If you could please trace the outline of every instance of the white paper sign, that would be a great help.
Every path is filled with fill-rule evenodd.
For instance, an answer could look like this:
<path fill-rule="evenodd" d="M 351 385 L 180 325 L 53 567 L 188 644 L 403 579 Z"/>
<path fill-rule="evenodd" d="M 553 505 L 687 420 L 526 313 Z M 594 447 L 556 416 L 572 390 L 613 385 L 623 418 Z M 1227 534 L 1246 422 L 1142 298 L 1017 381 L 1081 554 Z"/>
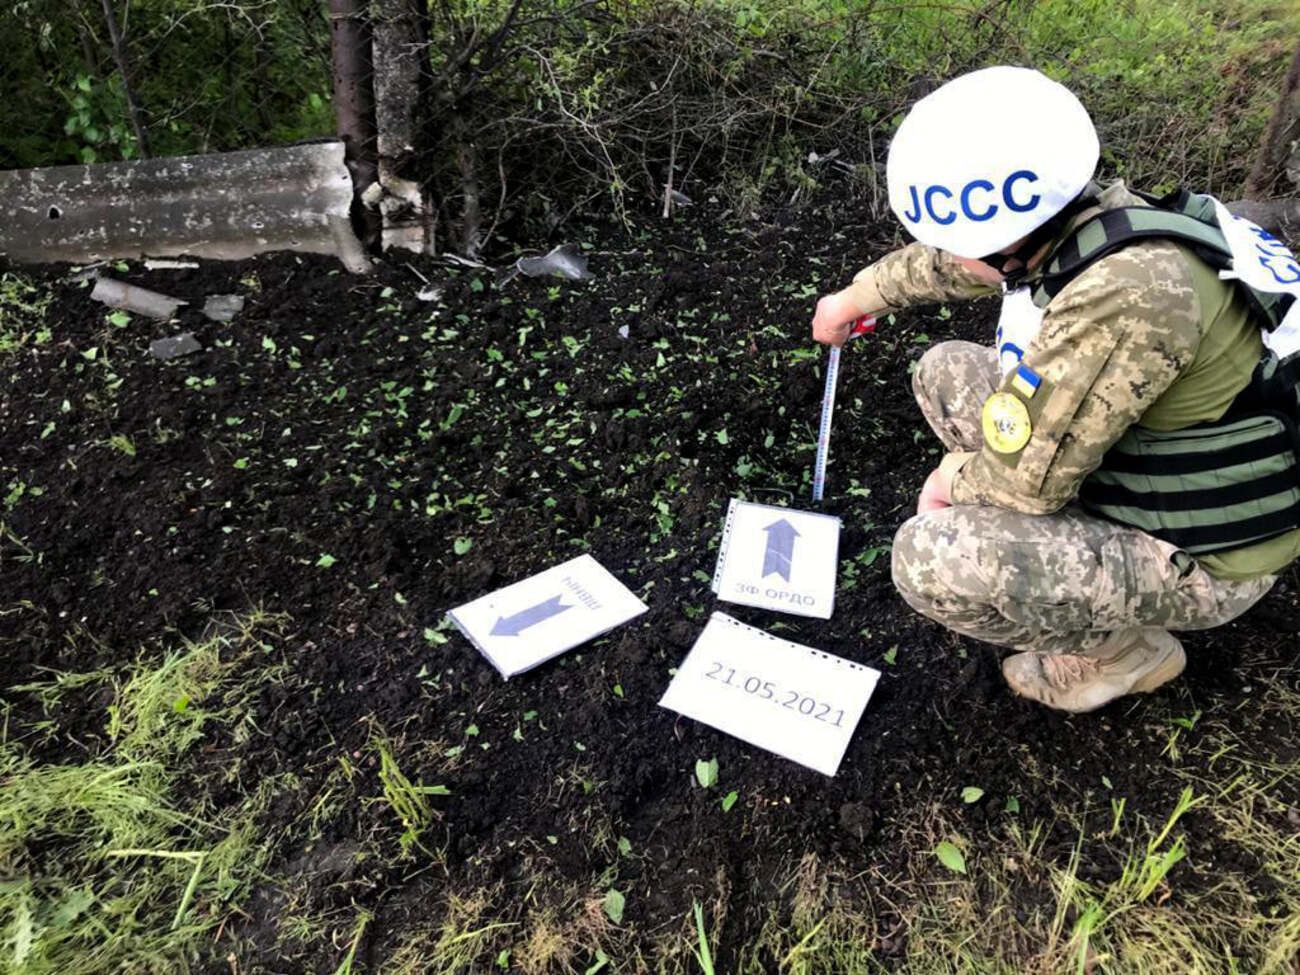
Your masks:
<path fill-rule="evenodd" d="M 647 611 L 647 607 L 590 555 L 583 555 L 451 610 L 448 616 L 476 648 L 507 678 L 537 665 L 595 637 Z"/>
<path fill-rule="evenodd" d="M 673 679 L 659 704 L 832 777 L 836 773 L 852 734 L 881 674 L 871 668 L 767 634 L 716 611 Z"/>
<path fill-rule="evenodd" d="M 732 500 L 729 507 L 712 586 L 714 592 L 724 601 L 828 620 L 833 612 L 841 520 L 831 516 Z"/>

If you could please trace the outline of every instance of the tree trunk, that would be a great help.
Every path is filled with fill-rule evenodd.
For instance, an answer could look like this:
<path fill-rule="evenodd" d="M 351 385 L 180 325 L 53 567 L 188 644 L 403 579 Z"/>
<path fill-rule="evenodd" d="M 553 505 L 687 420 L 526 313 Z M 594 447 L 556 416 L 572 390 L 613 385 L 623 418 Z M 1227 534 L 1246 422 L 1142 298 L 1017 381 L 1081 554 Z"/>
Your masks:
<path fill-rule="evenodd" d="M 1235 215 L 1247 219 L 1279 237 L 1290 240 L 1296 239 L 1300 228 L 1300 199 L 1290 198 L 1279 198 L 1265 201 L 1251 200 L 1232 201 L 1226 204 L 1227 209 Z"/>
<path fill-rule="evenodd" d="M 100 72 L 100 55 L 88 24 L 88 14 L 76 5 L 74 0 L 67 0 L 65 16 L 75 21 L 77 35 L 86 69 L 86 74 L 92 77 L 98 76 Z M 41 50 L 38 44 L 37 51 Z"/>
<path fill-rule="evenodd" d="M 462 202 L 460 226 L 461 248 L 463 255 L 473 260 L 480 259 L 482 244 L 482 220 L 481 193 L 478 171 L 478 155 L 472 133 L 459 113 L 454 116 L 454 126 L 456 146 L 456 159 L 461 179 Z"/>
<path fill-rule="evenodd" d="M 396 164 L 415 151 L 421 113 L 427 110 L 422 104 L 430 78 L 428 67 L 430 27 L 427 3 L 416 0 L 375 0 L 374 47 L 375 89 L 379 158 Z"/>
<path fill-rule="evenodd" d="M 1244 187 L 1244 197 L 1252 200 L 1294 194 L 1300 190 L 1300 45 L 1295 52 L 1274 113 L 1262 137 L 1257 159 Z"/>
<path fill-rule="evenodd" d="M 378 132 L 378 177 L 384 191 L 382 204 L 384 248 L 396 247 L 423 253 L 432 247 L 431 206 L 426 192 L 421 188 L 418 167 L 429 151 L 427 123 L 431 107 L 429 58 L 430 22 L 427 0 L 374 0 L 374 51 L 376 116 Z"/>
<path fill-rule="evenodd" d="M 367 0 L 329 0 L 334 104 L 339 134 L 345 145 L 347 162 L 354 184 L 353 220 L 359 236 L 370 247 L 379 241 L 380 223 L 378 211 L 364 204 L 365 193 L 378 179 L 377 144 L 370 22 L 367 16 Z"/>
<path fill-rule="evenodd" d="M 118 71 L 122 79 L 131 124 L 136 137 L 139 154 L 142 158 L 149 158 L 151 154 L 146 129 L 143 122 L 141 110 L 130 79 L 123 41 L 111 0 L 102 0 L 102 5 L 111 43 L 114 60 Z"/>

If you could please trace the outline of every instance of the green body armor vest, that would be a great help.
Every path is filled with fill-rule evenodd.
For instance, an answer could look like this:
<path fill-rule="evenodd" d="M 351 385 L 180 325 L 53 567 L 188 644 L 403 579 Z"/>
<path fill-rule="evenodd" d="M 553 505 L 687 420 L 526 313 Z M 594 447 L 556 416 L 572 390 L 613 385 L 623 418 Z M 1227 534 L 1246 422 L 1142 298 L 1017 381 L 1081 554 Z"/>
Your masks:
<path fill-rule="evenodd" d="M 1220 420 L 1164 432 L 1133 425 L 1107 453 L 1100 466 L 1081 485 L 1079 500 L 1087 510 L 1112 520 L 1135 527 L 1196 555 L 1245 547 L 1300 528 L 1300 380 L 1295 355 L 1284 362 L 1266 350 L 1249 383 Z M 1136 240 L 1162 239 L 1184 244 L 1216 271 L 1232 267 L 1232 255 L 1217 221 L 1211 198 L 1180 191 L 1160 199 L 1144 196 L 1153 206 L 1110 209 L 1085 222 L 1053 252 L 1032 292 L 1035 304 L 1042 308 L 1086 267 Z M 1263 329 L 1272 330 L 1285 315 L 1293 297 L 1254 290 L 1238 281 L 1237 285 Z"/>

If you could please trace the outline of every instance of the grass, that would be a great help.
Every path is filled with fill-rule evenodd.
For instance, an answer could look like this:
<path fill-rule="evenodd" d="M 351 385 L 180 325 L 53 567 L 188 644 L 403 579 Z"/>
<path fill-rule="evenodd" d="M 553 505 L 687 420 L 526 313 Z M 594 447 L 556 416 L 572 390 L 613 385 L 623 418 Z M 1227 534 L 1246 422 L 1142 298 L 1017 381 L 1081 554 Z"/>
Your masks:
<path fill-rule="evenodd" d="M 349 943 L 348 951 L 343 960 L 335 971 L 334 975 L 352 975 L 356 954 L 367 926 L 373 920 L 373 916 L 365 911 L 360 911 L 355 924 L 354 932 Z"/>
<path fill-rule="evenodd" d="M 697 942 L 695 950 L 695 957 L 704 975 L 714 975 L 714 969 L 708 937 L 704 922 L 703 906 L 696 900 L 693 905 L 693 911 Z M 814 930 L 795 947 L 787 957 L 787 961 L 796 954 L 816 931 Z"/>
<path fill-rule="evenodd" d="M 254 823 L 275 785 L 271 779 L 241 797 L 234 807 L 217 808 L 207 800 L 206 777 L 224 773 L 199 771 L 194 748 L 218 726 L 231 733 L 247 720 L 258 682 L 276 676 L 266 669 L 247 666 L 274 619 L 256 612 L 237 619 L 214 636 L 168 655 L 161 664 L 139 663 L 128 666 L 115 681 L 107 673 L 54 675 L 48 682 L 10 689 L 10 709 L 27 696 L 47 712 L 66 695 L 101 686 L 112 696 L 102 733 L 83 761 L 56 765 L 36 756 L 43 740 L 19 740 L 5 733 L 0 746 L 0 970 L 28 973 L 162 972 L 182 969 L 246 894 L 268 850 Z"/>
<path fill-rule="evenodd" d="M 379 777 L 385 801 L 399 819 L 404 829 L 399 841 L 402 858 L 409 856 L 413 847 L 417 847 L 430 856 L 435 856 L 420 843 L 421 836 L 433 823 L 437 814 L 429 800 L 429 796 L 446 796 L 451 794 L 446 786 L 414 783 L 403 773 L 394 756 L 391 744 L 383 736 L 374 738 L 373 747 L 380 759 Z"/>
<path fill-rule="evenodd" d="M 855 889 L 854 879 L 809 857 L 790 867 L 791 884 L 769 905 L 760 936 L 747 946 L 727 946 L 740 955 L 735 972 L 764 973 L 768 959 L 780 958 L 783 973 L 854 975 L 887 970 L 926 975 L 945 973 L 1059 973 L 1130 972 L 1152 975 L 1295 975 L 1300 957 L 1300 838 L 1290 817 L 1300 778 L 1300 759 L 1263 764 L 1235 755 L 1242 711 L 1210 722 L 1206 733 L 1171 772 L 1165 814 L 1151 820 L 1112 807 L 1090 811 L 1058 806 L 1055 821 L 1020 822 L 1013 815 L 983 835 L 968 836 L 968 877 L 948 872 L 928 852 L 936 840 L 955 831 L 949 812 L 937 806 L 913 818 L 923 824 L 898 839 L 910 852 L 910 878 L 904 882 L 876 873 L 859 898 L 830 892 Z M 1300 715 L 1300 695 L 1280 681 L 1266 690 L 1256 722 L 1272 714 Z M 1226 845 L 1237 862 L 1222 866 L 1203 860 L 1197 836 Z M 1053 855 L 1046 841 L 1054 826 L 1072 830 L 1078 838 L 1068 856 Z M 1083 865 L 1109 864 L 1105 880 L 1084 880 Z M 1190 870 L 1209 876 L 1212 882 L 1182 886 Z M 1194 815 L 1195 832 L 1185 829 Z"/>
<path fill-rule="evenodd" d="M 1049 816 L 1030 817 L 996 803 L 1001 813 L 983 830 L 955 821 L 953 807 L 908 808 L 882 846 L 856 866 L 842 859 L 827 863 L 809 853 L 790 864 L 776 890 L 732 889 L 722 869 L 681 912 L 681 924 L 658 932 L 637 931 L 633 915 L 615 929 L 602 918 L 598 894 L 585 894 L 540 855 L 524 859 L 525 883 L 445 896 L 426 923 L 373 953 L 381 972 L 519 971 L 529 973 L 629 970 L 675 975 L 716 972 L 860 975 L 888 971 L 922 975 L 1140 972 L 1144 975 L 1294 975 L 1300 955 L 1300 839 L 1289 817 L 1300 780 L 1300 759 L 1259 761 L 1237 743 L 1263 725 L 1300 715 L 1300 695 L 1279 679 L 1263 692 L 1256 712 L 1208 713 L 1165 778 L 1166 794 L 1078 804 L 1079 795 L 1065 790 Z M 968 872 L 961 876 L 944 867 L 932 853 L 939 839 L 961 834 Z M 904 870 L 876 865 L 874 861 L 890 851 L 904 854 Z M 743 945 L 725 937 L 740 921 L 751 933 Z M 1205 854 L 1212 846 L 1228 863 L 1209 862 Z M 614 875 L 609 872 L 593 886 L 603 890 Z M 1062 848 L 1061 834 L 1076 838 Z M 1167 722 L 1153 715 L 1156 730 Z"/>

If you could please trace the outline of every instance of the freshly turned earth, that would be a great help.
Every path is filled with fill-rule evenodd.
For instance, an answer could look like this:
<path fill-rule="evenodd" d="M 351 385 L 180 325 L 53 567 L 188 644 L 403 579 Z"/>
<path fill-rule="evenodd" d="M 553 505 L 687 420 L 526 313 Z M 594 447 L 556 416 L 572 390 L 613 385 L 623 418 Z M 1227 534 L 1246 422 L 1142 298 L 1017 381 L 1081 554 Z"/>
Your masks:
<path fill-rule="evenodd" d="M 910 311 L 845 351 L 825 511 L 844 518 L 835 616 L 827 623 L 718 603 L 708 585 L 729 497 L 807 508 L 824 357 L 807 335 L 814 300 L 893 245 L 890 226 L 865 225 L 859 208 L 830 206 L 734 228 L 708 207 L 635 236 L 600 228 L 586 234 L 592 282 L 518 278 L 498 289 L 489 273 L 396 256 L 370 278 L 350 277 L 329 260 L 282 256 L 184 271 L 112 273 L 192 302 L 170 325 L 137 318 L 119 329 L 61 269 L 38 272 L 55 292 L 51 343 L 17 354 L 0 389 L 0 491 L 19 480 L 29 488 L 3 518 L 40 561 L 0 541 L 2 603 L 30 608 L 0 617 L 6 685 L 122 663 L 204 635 L 215 614 L 258 606 L 292 618 L 268 659 L 290 664 L 289 677 L 263 687 L 248 744 L 215 729 L 204 760 L 238 770 L 237 783 L 209 784 L 215 806 L 266 777 L 292 769 L 300 781 L 276 800 L 263 823 L 274 850 L 267 882 L 225 935 L 254 939 L 269 970 L 333 970 L 339 955 L 275 944 L 281 880 L 308 884 L 311 911 L 376 914 L 357 963 L 381 959 L 399 934 L 432 917 L 447 894 L 493 888 L 498 921 L 601 895 L 596 879 L 612 865 L 627 900 L 626 920 L 651 938 L 682 927 L 694 899 L 727 905 L 719 968 L 757 933 L 761 912 L 806 853 L 856 879 L 835 892 L 890 923 L 888 901 L 869 899 L 885 880 L 905 880 L 934 804 L 974 838 L 998 827 L 1007 795 L 1050 826 L 1043 853 L 1064 863 L 1080 837 L 1053 809 L 1095 809 L 1100 832 L 1113 793 L 1150 818 L 1166 816 L 1176 795 L 1168 774 L 1168 715 L 1248 711 L 1254 693 L 1238 664 L 1295 684 L 1296 577 L 1290 570 L 1263 604 L 1235 625 L 1187 637 L 1189 670 L 1174 687 L 1071 719 L 1011 697 L 1000 680 L 997 650 L 952 635 L 912 613 L 892 591 L 887 547 L 939 453 L 910 396 L 907 368 L 932 341 L 989 336 L 994 303 Z M 879 668 L 884 674 L 834 779 L 807 770 L 656 706 L 669 680 L 714 608 L 793 640 Z M 506 683 L 442 617 L 446 609 L 587 551 L 648 602 L 649 613 L 596 641 Z M 383 803 L 334 803 L 312 828 L 308 816 L 341 755 L 360 768 L 359 795 L 381 795 L 369 742 L 385 733 L 409 779 L 448 786 L 424 843 L 444 859 L 396 862 L 397 821 Z M 1177 893 L 1213 885 L 1223 869 L 1256 876 L 1194 811 L 1183 820 L 1194 855 L 1179 874 Z M 43 758 L 83 758 L 101 732 L 104 700 L 87 692 L 53 715 L 71 728 Z M 1239 754 L 1263 761 L 1296 759 L 1295 715 L 1243 723 Z M 150 341 L 193 330 L 205 351 L 164 364 L 147 355 Z M 246 308 L 229 326 L 208 322 L 193 307 L 217 293 L 246 294 Z M 1113 879 L 1122 851 L 1090 844 L 1080 871 L 1086 879 Z M 695 760 L 717 757 L 720 784 L 706 791 L 693 783 Z M 10 735 L 45 716 L 25 697 L 10 716 Z M 955 797 L 974 783 L 988 798 L 966 806 Z M 387 855 L 355 861 L 354 852 L 375 841 Z M 740 799 L 724 814 L 718 800 L 733 789 Z M 109 443 L 128 436 L 134 457 Z M 219 944 L 210 964 L 227 971 Z"/>

